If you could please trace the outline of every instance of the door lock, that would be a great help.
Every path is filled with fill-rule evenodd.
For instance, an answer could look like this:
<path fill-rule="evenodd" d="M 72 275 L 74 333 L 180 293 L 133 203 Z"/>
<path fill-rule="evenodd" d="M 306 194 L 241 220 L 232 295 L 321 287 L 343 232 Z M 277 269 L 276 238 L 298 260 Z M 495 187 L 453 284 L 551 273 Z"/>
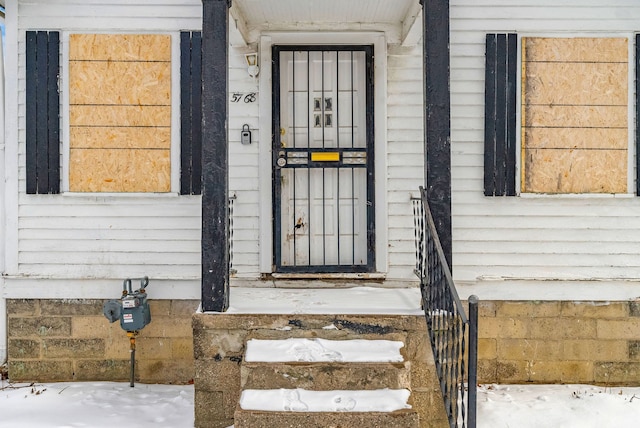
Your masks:
<path fill-rule="evenodd" d="M 244 124 L 242 128 L 241 135 L 241 142 L 243 145 L 247 145 L 251 144 L 252 140 L 251 132 L 250 128 L 248 124 Z"/>
<path fill-rule="evenodd" d="M 278 154 L 278 158 L 276 162 L 277 166 L 282 167 L 286 166 L 287 162 L 286 158 L 286 154 L 285 151 L 279 151 Z"/>

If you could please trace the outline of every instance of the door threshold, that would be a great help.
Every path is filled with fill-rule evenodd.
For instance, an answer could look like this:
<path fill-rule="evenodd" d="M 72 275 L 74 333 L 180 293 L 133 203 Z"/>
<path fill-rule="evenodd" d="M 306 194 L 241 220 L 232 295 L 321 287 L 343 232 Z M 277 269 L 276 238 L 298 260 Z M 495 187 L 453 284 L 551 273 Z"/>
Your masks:
<path fill-rule="evenodd" d="M 290 273 L 276 273 L 266 274 L 265 277 L 275 279 L 312 279 L 335 280 L 373 280 L 380 281 L 386 279 L 386 273 L 298 273 L 292 272 Z"/>

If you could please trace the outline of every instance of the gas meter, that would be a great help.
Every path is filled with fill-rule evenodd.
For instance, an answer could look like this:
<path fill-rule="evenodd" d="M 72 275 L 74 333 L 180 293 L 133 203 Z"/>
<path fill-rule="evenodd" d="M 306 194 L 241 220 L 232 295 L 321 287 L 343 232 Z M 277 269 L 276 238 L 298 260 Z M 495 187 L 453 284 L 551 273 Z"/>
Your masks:
<path fill-rule="evenodd" d="M 139 331 L 151 322 L 151 316 L 145 288 L 149 285 L 149 280 L 146 276 L 142 278 L 128 278 L 124 280 L 123 285 L 122 297 L 118 300 L 110 300 L 105 303 L 103 307 L 103 313 L 108 320 L 112 323 L 119 320 L 121 328 L 126 331 L 130 341 L 131 364 L 130 387 L 134 387 L 135 357 L 135 339 Z M 132 288 L 132 281 L 140 280 L 140 288 L 134 291 Z"/>
<path fill-rule="evenodd" d="M 103 310 L 105 317 L 112 323 L 119 320 L 122 329 L 129 332 L 139 331 L 152 321 L 145 288 L 149 282 L 148 277 L 143 278 L 125 279 L 123 285 L 122 297 L 118 300 L 111 300 L 105 303 Z M 132 280 L 141 280 L 140 288 L 136 290 L 132 290 Z"/>

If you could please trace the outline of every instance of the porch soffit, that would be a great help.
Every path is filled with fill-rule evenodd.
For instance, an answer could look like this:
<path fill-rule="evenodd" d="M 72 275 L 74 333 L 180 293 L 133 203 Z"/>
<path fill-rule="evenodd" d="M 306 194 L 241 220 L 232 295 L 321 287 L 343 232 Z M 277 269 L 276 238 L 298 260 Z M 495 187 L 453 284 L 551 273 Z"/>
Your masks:
<path fill-rule="evenodd" d="M 233 0 L 230 12 L 231 42 L 234 46 L 256 43 L 261 33 L 266 31 L 384 31 L 389 44 L 416 44 L 420 39 L 422 31 L 421 8 L 418 0 L 260 0 Z"/>

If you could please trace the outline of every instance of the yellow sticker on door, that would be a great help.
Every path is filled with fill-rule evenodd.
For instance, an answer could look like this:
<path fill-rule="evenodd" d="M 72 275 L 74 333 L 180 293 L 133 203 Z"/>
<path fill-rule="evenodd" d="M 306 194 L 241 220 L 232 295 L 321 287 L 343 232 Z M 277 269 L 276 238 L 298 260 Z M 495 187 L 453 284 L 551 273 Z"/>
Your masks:
<path fill-rule="evenodd" d="M 311 155 L 311 161 L 314 162 L 339 162 L 340 160 L 340 153 L 338 152 L 312 152 Z"/>

